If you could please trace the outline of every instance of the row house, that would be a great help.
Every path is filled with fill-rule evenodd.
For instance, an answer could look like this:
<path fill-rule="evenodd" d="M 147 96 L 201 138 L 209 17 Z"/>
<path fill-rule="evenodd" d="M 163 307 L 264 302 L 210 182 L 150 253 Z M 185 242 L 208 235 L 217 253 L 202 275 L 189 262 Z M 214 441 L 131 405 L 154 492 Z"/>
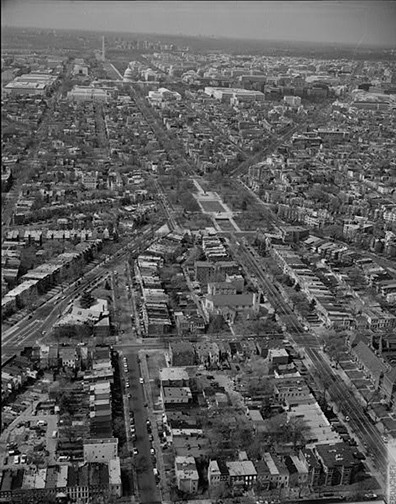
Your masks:
<path fill-rule="evenodd" d="M 250 487 L 254 485 L 257 480 L 257 471 L 252 461 L 248 460 L 229 461 L 225 462 L 221 460 L 212 460 L 209 462 L 208 473 L 208 477 L 209 487 L 214 487 L 223 483 L 227 483 L 233 486 L 241 486 Z"/>
<path fill-rule="evenodd" d="M 375 330 L 390 330 L 396 327 L 396 316 L 382 310 L 372 308 L 374 309 L 367 309 L 362 312 L 362 316 L 367 320 L 367 325 L 370 329 Z"/>
<path fill-rule="evenodd" d="M 262 460 L 256 463 L 257 473 L 257 478 L 263 486 L 265 488 L 269 490 L 277 488 L 287 488 L 289 485 L 289 471 L 281 459 L 274 454 L 270 454 L 268 451 L 263 454 Z"/>

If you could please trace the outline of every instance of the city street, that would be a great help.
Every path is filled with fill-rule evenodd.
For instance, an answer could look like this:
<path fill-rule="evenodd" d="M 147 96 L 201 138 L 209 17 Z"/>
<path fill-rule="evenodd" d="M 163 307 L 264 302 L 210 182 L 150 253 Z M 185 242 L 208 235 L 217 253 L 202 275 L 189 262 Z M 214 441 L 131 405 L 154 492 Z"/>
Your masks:
<path fill-rule="evenodd" d="M 334 371 L 320 353 L 321 341 L 311 332 L 306 332 L 294 312 L 274 285 L 270 282 L 255 258 L 247 247 L 243 246 L 239 248 L 246 266 L 255 272 L 258 281 L 272 305 L 277 308 L 279 316 L 287 315 L 288 337 L 293 342 L 295 346 L 301 348 L 312 363 L 317 375 L 331 381 L 334 385 L 331 389 L 331 401 L 343 404 L 343 412 L 351 418 L 351 424 L 360 440 L 364 443 L 373 455 L 378 471 L 376 475 L 383 478 L 380 482 L 385 493 L 387 468 L 386 457 L 386 448 L 378 431 L 365 414 L 361 404 L 338 375 Z"/>
<path fill-rule="evenodd" d="M 143 233 L 136 238 L 133 243 L 129 244 L 101 263 L 95 266 L 81 278 L 72 282 L 63 292 L 58 294 L 37 309 L 31 314 L 10 328 L 3 332 L 2 337 L 2 362 L 27 345 L 36 343 L 37 340 L 45 340 L 45 335 L 52 327 L 60 315 L 72 301 L 83 293 L 87 288 L 101 279 L 106 277 L 112 271 L 116 264 L 124 264 L 123 260 L 130 254 L 136 252 L 149 245 L 153 240 L 152 236 L 153 231 L 147 228 Z"/>
<path fill-rule="evenodd" d="M 137 475 L 137 484 L 141 503 L 147 503 L 161 500 L 155 479 L 150 451 L 150 444 L 146 422 L 149 418 L 148 409 L 145 405 L 148 404 L 143 385 L 139 382 L 141 377 L 137 350 L 133 351 L 124 351 L 122 355 L 126 356 L 129 370 L 126 376 L 129 380 L 130 386 L 127 390 L 132 395 L 129 403 L 130 409 L 134 414 L 136 434 L 136 441 L 134 445 L 138 450 L 138 454 L 134 456 L 133 462 Z M 127 424 L 129 419 L 126 419 Z"/>

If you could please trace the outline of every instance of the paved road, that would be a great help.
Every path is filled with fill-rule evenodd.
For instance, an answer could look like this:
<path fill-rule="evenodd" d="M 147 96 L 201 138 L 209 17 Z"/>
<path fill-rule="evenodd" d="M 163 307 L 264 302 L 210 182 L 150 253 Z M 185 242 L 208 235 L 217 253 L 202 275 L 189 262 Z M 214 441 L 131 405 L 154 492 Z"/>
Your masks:
<path fill-rule="evenodd" d="M 354 429 L 358 438 L 362 440 L 374 456 L 375 463 L 380 475 L 385 476 L 380 482 L 384 492 L 386 487 L 387 461 L 387 449 L 378 431 L 363 411 L 362 405 L 338 375 L 334 371 L 320 352 L 321 342 L 313 333 L 306 332 L 291 308 L 274 285 L 270 282 L 255 258 L 246 246 L 242 245 L 239 250 L 244 259 L 244 264 L 255 272 L 258 280 L 272 305 L 277 308 L 278 313 L 286 315 L 288 327 L 290 331 L 289 338 L 299 347 L 303 348 L 306 355 L 311 361 L 318 375 L 330 380 L 333 385 L 329 391 L 331 399 L 336 403 L 342 404 L 344 414 L 349 416 L 351 420 L 351 425 Z"/>
<path fill-rule="evenodd" d="M 139 451 L 138 455 L 134 455 L 134 463 L 136 470 L 140 502 L 144 503 L 160 501 L 160 493 L 155 481 L 150 451 L 151 446 L 149 440 L 146 422 L 149 416 L 148 411 L 146 406 L 147 402 L 143 385 L 140 382 L 141 376 L 137 350 L 124 350 L 123 355 L 126 356 L 129 368 L 128 377 L 130 385 L 131 397 L 129 407 L 134 413 L 136 433 L 137 438 L 134 444 Z"/>
<path fill-rule="evenodd" d="M 149 245 L 153 240 L 153 231 L 150 229 L 146 229 L 135 240 L 118 251 L 112 256 L 102 263 L 96 266 L 82 278 L 73 282 L 70 286 L 50 300 L 42 306 L 35 310 L 32 316 L 28 316 L 6 331 L 2 335 L 2 363 L 15 352 L 19 351 L 25 346 L 30 343 L 36 343 L 36 340 L 43 340 L 45 337 L 42 333 L 51 329 L 58 318 L 72 300 L 80 295 L 88 287 L 109 275 L 110 272 L 119 261 L 127 257 L 129 253 L 134 253 Z"/>

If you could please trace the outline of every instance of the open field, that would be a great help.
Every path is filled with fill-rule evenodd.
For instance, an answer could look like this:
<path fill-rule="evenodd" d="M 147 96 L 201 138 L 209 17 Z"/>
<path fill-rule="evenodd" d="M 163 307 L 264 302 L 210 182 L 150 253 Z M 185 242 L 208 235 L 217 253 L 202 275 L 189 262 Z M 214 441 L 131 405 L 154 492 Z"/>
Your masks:
<path fill-rule="evenodd" d="M 200 200 L 199 202 L 205 212 L 226 212 L 226 210 L 218 201 L 214 200 L 210 200 L 206 201 Z"/>

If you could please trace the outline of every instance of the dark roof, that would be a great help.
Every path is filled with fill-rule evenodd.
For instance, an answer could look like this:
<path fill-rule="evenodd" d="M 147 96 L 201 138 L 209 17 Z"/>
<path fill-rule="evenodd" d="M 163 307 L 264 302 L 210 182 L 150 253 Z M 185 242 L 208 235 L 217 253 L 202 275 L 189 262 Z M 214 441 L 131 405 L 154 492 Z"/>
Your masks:
<path fill-rule="evenodd" d="M 218 459 L 217 461 L 220 472 L 223 475 L 229 475 L 229 470 L 226 464 L 222 459 Z"/>
<path fill-rule="evenodd" d="M 344 466 L 349 467 L 357 465 L 357 461 L 353 455 L 354 451 L 350 446 L 345 443 L 337 443 L 332 445 L 329 444 L 317 445 L 315 449 L 322 460 L 327 467 L 333 467 L 337 466 L 340 467 Z"/>
<path fill-rule="evenodd" d="M 1 491 L 8 491 L 12 489 L 12 484 L 13 478 L 12 473 L 10 469 L 7 469 L 3 470 L 0 488 Z"/>
<path fill-rule="evenodd" d="M 45 488 L 56 488 L 57 486 L 58 469 L 57 466 L 48 466 L 47 470 Z"/>

